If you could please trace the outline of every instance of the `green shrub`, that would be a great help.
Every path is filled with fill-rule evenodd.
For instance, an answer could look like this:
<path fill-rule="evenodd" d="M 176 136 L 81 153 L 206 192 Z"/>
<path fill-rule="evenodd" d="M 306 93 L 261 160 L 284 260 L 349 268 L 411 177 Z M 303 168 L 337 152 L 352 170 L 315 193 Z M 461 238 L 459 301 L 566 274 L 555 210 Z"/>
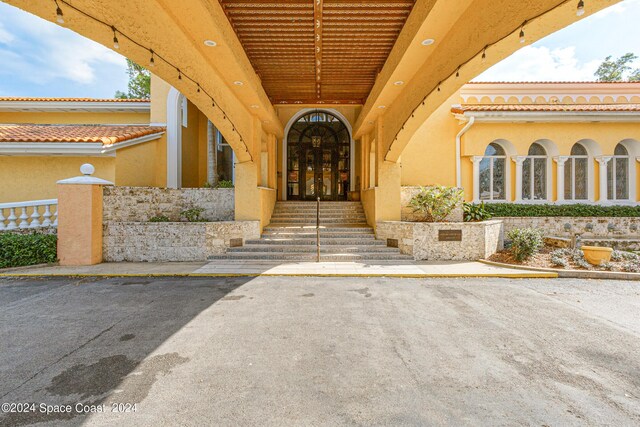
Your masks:
<path fill-rule="evenodd" d="M 234 188 L 234 185 L 232 181 L 230 180 L 221 180 L 217 182 L 216 188 Z"/>
<path fill-rule="evenodd" d="M 423 214 L 425 222 L 439 222 L 443 221 L 458 207 L 463 203 L 463 191 L 459 188 L 440 186 L 433 186 L 431 187 L 422 187 L 418 193 L 411 198 L 410 205 L 414 211 Z"/>
<path fill-rule="evenodd" d="M 520 229 L 513 229 L 507 234 L 511 242 L 510 250 L 515 260 L 520 262 L 526 260 L 539 251 L 543 244 L 543 236 L 540 230 L 532 228 L 524 228 Z"/>
<path fill-rule="evenodd" d="M 57 261 L 57 235 L 32 234 L 0 233 L 0 268 L 25 266 L 44 263 L 52 263 Z"/>
<path fill-rule="evenodd" d="M 192 208 L 185 210 L 181 212 L 181 216 L 185 218 L 187 222 L 206 222 L 207 220 L 201 216 L 205 209 L 200 207 L 192 207 Z"/>
<path fill-rule="evenodd" d="M 463 206 L 464 222 L 479 222 L 488 220 L 492 218 L 492 216 L 487 210 L 483 201 L 482 203 L 478 205 L 471 203 L 464 203 Z"/>
<path fill-rule="evenodd" d="M 150 218 L 149 221 L 150 222 L 171 222 L 170 218 L 164 215 L 157 215 L 155 216 Z"/>
<path fill-rule="evenodd" d="M 607 206 L 580 204 L 555 205 L 547 204 L 529 204 L 491 203 L 486 205 L 486 210 L 495 217 L 559 217 L 563 216 L 568 217 L 640 217 L 640 206 Z"/>

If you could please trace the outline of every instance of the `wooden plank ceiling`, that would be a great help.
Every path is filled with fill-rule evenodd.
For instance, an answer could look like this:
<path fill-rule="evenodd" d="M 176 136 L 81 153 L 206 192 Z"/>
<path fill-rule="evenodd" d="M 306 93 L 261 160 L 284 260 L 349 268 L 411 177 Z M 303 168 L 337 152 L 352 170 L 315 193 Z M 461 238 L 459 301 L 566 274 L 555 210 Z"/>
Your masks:
<path fill-rule="evenodd" d="M 343 103 L 359 104 L 364 103 L 396 40 L 416 0 L 362 0 L 357 2 L 348 0 L 220 0 L 225 12 L 256 72 L 260 76 L 265 90 L 274 104 Z"/>

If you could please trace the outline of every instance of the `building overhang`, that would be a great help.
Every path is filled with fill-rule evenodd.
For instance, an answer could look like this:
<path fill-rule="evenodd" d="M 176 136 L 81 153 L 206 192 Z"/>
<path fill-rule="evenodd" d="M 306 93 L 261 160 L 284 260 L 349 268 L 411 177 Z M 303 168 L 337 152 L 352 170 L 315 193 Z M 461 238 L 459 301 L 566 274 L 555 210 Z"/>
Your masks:
<path fill-rule="evenodd" d="M 160 132 L 128 140 L 106 146 L 99 142 L 91 143 L 65 142 L 26 142 L 0 143 L 0 156 L 47 156 L 51 155 L 60 156 L 81 156 L 104 157 L 115 157 L 117 150 L 155 140 L 159 139 L 166 132 Z"/>
<path fill-rule="evenodd" d="M 640 111 L 634 112 L 559 112 L 555 111 L 553 112 L 474 112 L 454 113 L 454 117 L 460 121 L 465 122 L 469 121 L 471 117 L 474 117 L 476 123 L 596 123 L 600 122 L 615 123 L 640 123 Z"/>
<path fill-rule="evenodd" d="M 150 113 L 150 101 L 142 102 L 100 101 L 58 101 L 36 100 L 38 101 L 20 100 L 0 100 L 0 112 L 23 112 L 27 113 L 48 112 L 106 113 Z"/>

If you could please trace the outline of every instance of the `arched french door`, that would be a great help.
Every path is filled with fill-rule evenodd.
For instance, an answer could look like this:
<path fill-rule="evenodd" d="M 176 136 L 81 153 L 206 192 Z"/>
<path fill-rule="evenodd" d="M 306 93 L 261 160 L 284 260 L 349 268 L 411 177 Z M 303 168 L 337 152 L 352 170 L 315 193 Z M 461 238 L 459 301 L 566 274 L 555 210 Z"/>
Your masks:
<path fill-rule="evenodd" d="M 302 116 L 291 126 L 287 136 L 287 200 L 315 200 L 318 196 L 322 200 L 331 201 L 346 200 L 350 185 L 350 169 L 351 143 L 349 131 L 343 122 L 337 117 L 331 113 L 318 111 L 308 113 Z"/>

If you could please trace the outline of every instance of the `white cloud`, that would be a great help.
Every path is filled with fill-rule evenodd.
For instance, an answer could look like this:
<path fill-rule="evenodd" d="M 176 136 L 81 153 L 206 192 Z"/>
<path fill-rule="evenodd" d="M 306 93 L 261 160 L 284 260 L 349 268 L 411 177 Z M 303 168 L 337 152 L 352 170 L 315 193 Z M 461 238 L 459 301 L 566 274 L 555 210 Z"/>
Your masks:
<path fill-rule="evenodd" d="M 39 84 L 46 84 L 61 79 L 84 85 L 95 83 L 97 68 L 106 65 L 122 65 L 124 71 L 126 64 L 124 57 L 104 47 L 69 30 L 16 9 L 11 8 L 0 16 L 0 44 L 5 40 L 5 50 L 0 49 L 0 61 L 3 65 L 0 74 L 18 77 Z M 4 27 L 10 27 L 15 36 L 5 30 Z"/>
<path fill-rule="evenodd" d="M 0 44 L 7 44 L 11 43 L 14 39 L 14 37 L 10 32 L 5 29 L 1 22 L 0 23 Z"/>
<path fill-rule="evenodd" d="M 476 78 L 475 81 L 591 81 L 595 79 L 594 74 L 602 60 L 595 60 L 587 62 L 580 62 L 576 56 L 576 48 L 572 46 L 564 48 L 551 49 L 544 47 L 527 46 L 518 51 L 510 57 L 494 66 Z"/>

